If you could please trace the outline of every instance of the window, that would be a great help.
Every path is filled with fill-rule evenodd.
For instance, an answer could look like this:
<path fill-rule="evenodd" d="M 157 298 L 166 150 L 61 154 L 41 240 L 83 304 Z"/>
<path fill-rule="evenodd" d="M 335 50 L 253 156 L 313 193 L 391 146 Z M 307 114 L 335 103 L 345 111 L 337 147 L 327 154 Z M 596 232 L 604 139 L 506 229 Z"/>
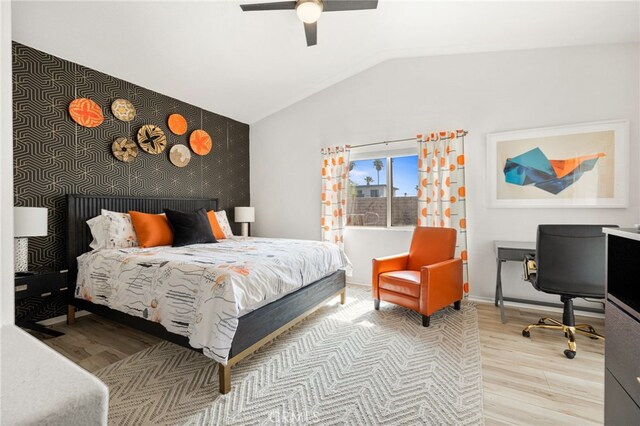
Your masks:
<path fill-rule="evenodd" d="M 391 172 L 393 189 L 391 199 L 391 226 L 415 226 L 417 222 L 418 206 L 417 194 L 419 181 L 418 176 L 418 155 L 411 156 L 395 157 L 391 158 Z"/>
<path fill-rule="evenodd" d="M 412 156 L 399 156 L 365 159 L 352 161 L 349 166 L 349 199 L 347 221 L 347 226 L 389 227 L 402 226 L 415 226 L 417 221 L 418 159 L 416 154 Z"/>

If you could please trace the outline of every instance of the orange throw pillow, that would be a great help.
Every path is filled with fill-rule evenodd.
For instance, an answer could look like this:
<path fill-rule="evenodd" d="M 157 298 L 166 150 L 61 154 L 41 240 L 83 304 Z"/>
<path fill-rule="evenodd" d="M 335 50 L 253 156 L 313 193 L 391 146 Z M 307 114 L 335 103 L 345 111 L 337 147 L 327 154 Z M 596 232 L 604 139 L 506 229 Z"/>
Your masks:
<path fill-rule="evenodd" d="M 226 238 L 224 233 L 218 222 L 216 215 L 214 211 L 208 211 L 207 213 L 208 217 L 212 230 L 213 233 L 216 239 L 217 240 L 221 240 Z"/>
<path fill-rule="evenodd" d="M 144 248 L 168 245 L 172 245 L 173 241 L 173 234 L 169 222 L 164 214 L 151 214 L 134 211 L 129 211 L 134 229 L 137 235 L 140 246 Z"/>

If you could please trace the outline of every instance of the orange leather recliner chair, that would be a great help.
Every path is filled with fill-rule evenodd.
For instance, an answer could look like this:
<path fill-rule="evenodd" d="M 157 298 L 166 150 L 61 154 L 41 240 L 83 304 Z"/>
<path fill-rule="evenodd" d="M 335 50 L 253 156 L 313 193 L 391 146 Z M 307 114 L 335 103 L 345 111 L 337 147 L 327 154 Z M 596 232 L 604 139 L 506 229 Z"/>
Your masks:
<path fill-rule="evenodd" d="M 431 314 L 453 303 L 455 309 L 459 311 L 463 292 L 462 260 L 454 257 L 456 242 L 456 230 L 450 228 L 416 227 L 413 236 L 409 253 L 377 259 L 373 259 L 373 270 L 372 285 L 375 310 L 379 310 L 379 305 L 381 300 L 396 304 L 418 312 L 422 315 L 423 326 L 428 328 Z"/>

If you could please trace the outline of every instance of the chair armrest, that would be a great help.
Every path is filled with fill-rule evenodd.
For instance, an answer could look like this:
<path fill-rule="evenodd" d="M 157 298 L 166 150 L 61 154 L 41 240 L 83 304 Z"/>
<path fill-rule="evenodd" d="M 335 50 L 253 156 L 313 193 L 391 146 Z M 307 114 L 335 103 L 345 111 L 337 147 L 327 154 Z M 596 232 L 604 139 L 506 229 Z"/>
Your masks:
<path fill-rule="evenodd" d="M 463 264 L 461 258 L 457 258 L 421 267 L 421 282 L 420 305 L 421 312 L 425 315 L 430 315 L 434 312 L 454 302 L 462 299 L 463 293 Z"/>
<path fill-rule="evenodd" d="M 407 252 L 399 255 L 391 256 L 380 258 L 374 258 L 372 261 L 372 282 L 373 296 L 375 299 L 379 299 L 378 284 L 378 279 L 380 274 L 387 272 L 402 270 L 406 270 L 408 262 L 409 255 Z"/>

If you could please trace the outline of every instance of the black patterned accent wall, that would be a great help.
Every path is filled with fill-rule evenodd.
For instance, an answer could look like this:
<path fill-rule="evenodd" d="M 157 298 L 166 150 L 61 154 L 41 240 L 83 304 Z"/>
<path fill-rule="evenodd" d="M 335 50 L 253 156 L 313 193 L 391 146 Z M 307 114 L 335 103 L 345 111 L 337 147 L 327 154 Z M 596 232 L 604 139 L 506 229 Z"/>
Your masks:
<path fill-rule="evenodd" d="M 233 207 L 249 205 L 249 125 L 236 121 L 91 69 L 14 42 L 13 47 L 14 171 L 14 194 L 16 206 L 48 207 L 49 211 L 48 237 L 29 238 L 29 269 L 66 269 L 66 208 L 65 193 L 108 195 L 184 197 L 217 197 L 221 209 L 225 209 L 233 226 Z M 111 145 L 115 138 L 126 135 L 134 140 L 138 129 L 145 124 L 156 124 L 167 135 L 168 145 L 163 153 L 155 155 L 140 151 L 134 163 L 122 163 L 111 154 Z M 192 155 L 190 163 L 185 168 L 178 168 L 169 161 L 169 149 L 175 144 L 188 144 L 189 133 L 201 127 L 213 138 L 213 150 L 205 156 Z M 68 107 L 72 99 L 88 97 L 101 107 L 105 120 L 99 127 L 87 128 L 76 124 L 69 116 Z M 130 99 L 138 113 L 132 122 L 117 120 L 110 111 L 111 102 L 118 98 Z M 167 117 L 174 112 L 183 115 L 189 124 L 186 135 L 176 136 L 167 127 Z M 197 84 L 185 80 L 182 84 Z"/>

